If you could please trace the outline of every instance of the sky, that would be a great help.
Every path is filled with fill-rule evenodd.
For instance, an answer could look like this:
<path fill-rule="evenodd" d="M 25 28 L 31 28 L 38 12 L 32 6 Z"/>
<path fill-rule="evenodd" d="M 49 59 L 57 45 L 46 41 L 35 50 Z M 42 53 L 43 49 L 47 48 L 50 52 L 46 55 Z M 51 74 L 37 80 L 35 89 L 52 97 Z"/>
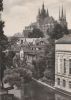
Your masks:
<path fill-rule="evenodd" d="M 45 9 L 49 8 L 48 9 L 49 11 L 49 15 L 52 16 L 57 20 L 58 20 L 59 14 L 59 6 L 61 9 L 63 3 L 64 9 L 66 9 L 66 13 L 68 25 L 69 30 L 71 27 L 71 0 L 3 0 L 4 8 L 3 15 L 2 13 L 2 18 L 5 22 L 5 24 L 4 31 L 5 35 L 10 36 L 14 35 L 14 34 L 19 32 L 22 33 L 22 32 L 25 28 L 25 26 L 27 26 L 31 24 L 31 23 L 36 21 L 36 17 L 38 12 L 38 9 L 42 7 L 43 1 L 45 5 Z"/>

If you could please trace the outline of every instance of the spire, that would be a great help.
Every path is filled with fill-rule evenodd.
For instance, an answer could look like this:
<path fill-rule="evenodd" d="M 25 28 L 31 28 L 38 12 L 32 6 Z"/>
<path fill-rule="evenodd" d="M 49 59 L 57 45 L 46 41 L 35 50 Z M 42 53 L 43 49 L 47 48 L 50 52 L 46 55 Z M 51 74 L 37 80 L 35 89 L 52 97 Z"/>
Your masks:
<path fill-rule="evenodd" d="M 47 8 L 47 16 L 49 16 L 49 13 Z"/>
<path fill-rule="evenodd" d="M 66 21 L 66 8 L 64 11 L 64 18 Z"/>
<path fill-rule="evenodd" d="M 40 15 L 40 8 L 38 11 L 38 15 Z"/>
<path fill-rule="evenodd" d="M 63 4 L 62 7 L 62 12 L 61 17 L 63 18 L 64 17 L 64 13 Z"/>
<path fill-rule="evenodd" d="M 42 8 L 43 10 L 44 8 L 44 3 L 43 1 Z"/>
<path fill-rule="evenodd" d="M 46 17 L 46 12 L 45 7 L 43 2 L 41 12 L 41 17 L 44 18 Z"/>
<path fill-rule="evenodd" d="M 59 8 L 59 21 L 61 17 L 60 14 L 60 6 Z"/>

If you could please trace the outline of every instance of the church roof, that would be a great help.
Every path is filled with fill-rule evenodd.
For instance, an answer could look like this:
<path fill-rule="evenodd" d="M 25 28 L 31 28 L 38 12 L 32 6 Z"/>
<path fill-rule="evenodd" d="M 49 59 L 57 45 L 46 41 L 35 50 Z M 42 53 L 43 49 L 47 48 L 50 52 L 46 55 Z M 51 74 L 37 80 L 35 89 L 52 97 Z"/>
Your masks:
<path fill-rule="evenodd" d="M 44 23 L 54 23 L 55 22 L 53 18 L 54 17 L 47 17 L 46 19 L 45 17 Z"/>
<path fill-rule="evenodd" d="M 52 16 L 51 17 L 47 17 L 43 20 L 39 22 L 43 25 L 44 24 L 51 24 L 56 22 Z"/>
<path fill-rule="evenodd" d="M 71 44 L 71 34 L 67 35 L 65 35 L 65 36 L 61 38 L 56 41 L 56 44 Z"/>

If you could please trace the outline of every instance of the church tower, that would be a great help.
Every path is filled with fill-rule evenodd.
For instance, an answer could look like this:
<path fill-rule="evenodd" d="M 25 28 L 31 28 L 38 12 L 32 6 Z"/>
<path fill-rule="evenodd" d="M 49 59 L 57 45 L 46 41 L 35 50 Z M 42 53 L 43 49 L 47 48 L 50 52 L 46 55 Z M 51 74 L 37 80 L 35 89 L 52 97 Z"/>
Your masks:
<path fill-rule="evenodd" d="M 47 8 L 47 12 L 44 5 L 44 2 L 42 5 L 41 11 L 39 8 L 38 12 L 37 21 L 43 20 L 48 16 L 49 16 L 48 10 Z"/>
<path fill-rule="evenodd" d="M 60 23 L 62 27 L 67 27 L 66 15 L 66 11 L 63 7 L 63 6 L 62 4 L 62 8 L 61 12 L 59 7 L 59 23 Z"/>
<path fill-rule="evenodd" d="M 43 3 L 41 11 L 41 17 L 43 20 L 46 16 L 46 12 L 45 8 L 44 3 Z"/>

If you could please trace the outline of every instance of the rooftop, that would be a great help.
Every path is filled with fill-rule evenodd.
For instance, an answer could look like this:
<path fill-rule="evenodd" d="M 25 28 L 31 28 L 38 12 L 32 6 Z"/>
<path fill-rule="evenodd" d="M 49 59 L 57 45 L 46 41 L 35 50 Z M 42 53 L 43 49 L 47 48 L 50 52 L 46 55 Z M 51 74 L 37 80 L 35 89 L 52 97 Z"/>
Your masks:
<path fill-rule="evenodd" d="M 65 35 L 65 36 L 57 40 L 56 39 L 56 44 L 71 44 L 71 34 L 67 35 Z"/>

